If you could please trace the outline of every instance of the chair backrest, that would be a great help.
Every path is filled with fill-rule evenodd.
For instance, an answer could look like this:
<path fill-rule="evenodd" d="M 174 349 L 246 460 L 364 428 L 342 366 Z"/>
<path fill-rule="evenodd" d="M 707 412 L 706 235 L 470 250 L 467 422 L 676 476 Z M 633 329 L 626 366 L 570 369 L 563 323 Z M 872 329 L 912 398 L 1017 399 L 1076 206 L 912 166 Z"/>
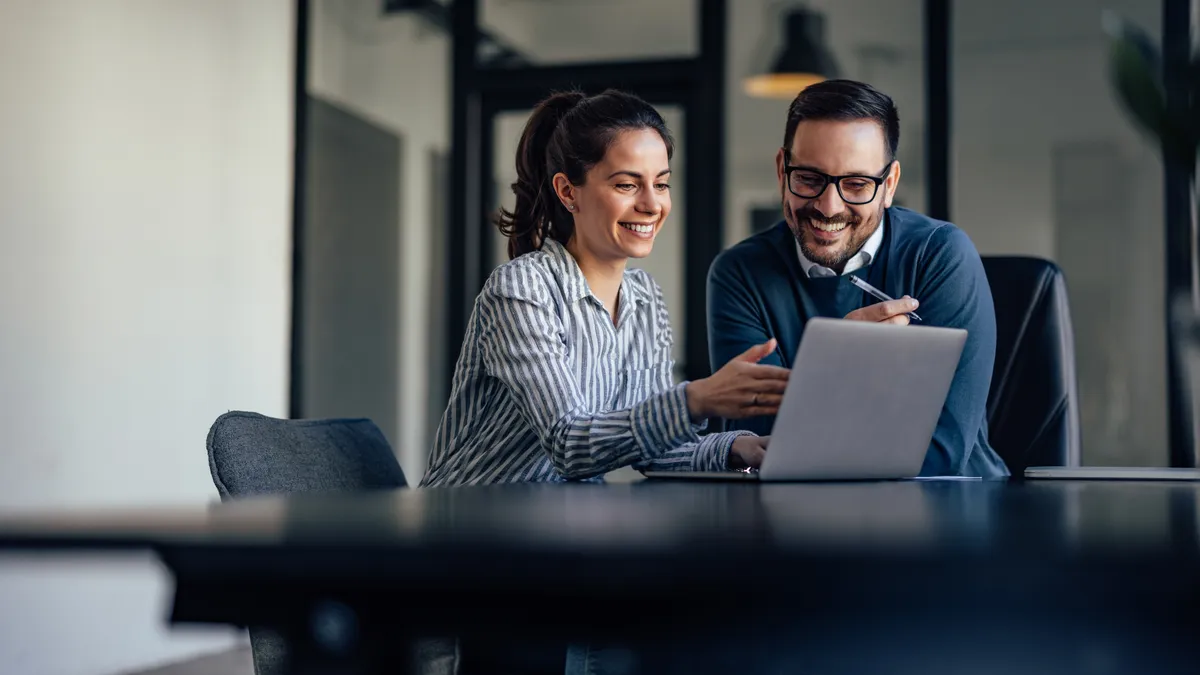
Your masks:
<path fill-rule="evenodd" d="M 282 420 L 251 412 L 234 411 L 219 416 L 208 433 L 207 448 L 211 475 L 223 501 L 240 497 L 283 493 L 356 491 L 407 487 L 405 476 L 386 438 L 372 421 L 363 419 Z M 281 675 L 288 671 L 286 646 L 283 639 L 272 631 L 251 626 L 250 635 L 256 675 Z"/>
<path fill-rule="evenodd" d="M 283 420 L 249 412 L 233 411 L 220 416 L 211 427 L 207 443 L 211 475 L 222 499 L 255 495 L 321 491 L 325 492 L 399 488 L 407 486 L 406 479 L 391 447 L 377 425 L 366 419 Z"/>
<path fill-rule="evenodd" d="M 997 329 L 997 349 L 987 408 L 990 442 L 1014 476 L 1020 476 L 1028 466 L 1077 466 L 1080 461 L 1080 435 L 1073 335 L 1065 279 L 1060 268 L 1052 262 L 1040 258 L 1009 256 L 983 256 L 982 261 L 994 298 Z"/>

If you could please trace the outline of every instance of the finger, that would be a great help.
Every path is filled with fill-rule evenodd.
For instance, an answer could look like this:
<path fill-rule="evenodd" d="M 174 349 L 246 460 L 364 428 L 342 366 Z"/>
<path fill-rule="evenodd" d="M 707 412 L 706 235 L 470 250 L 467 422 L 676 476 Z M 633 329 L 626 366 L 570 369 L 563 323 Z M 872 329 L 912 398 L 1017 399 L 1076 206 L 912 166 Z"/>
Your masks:
<path fill-rule="evenodd" d="M 898 299 L 881 303 L 880 304 L 887 306 L 887 310 L 891 315 L 900 314 L 905 314 L 913 311 L 918 308 L 919 302 L 915 299 L 907 295 Z"/>
<path fill-rule="evenodd" d="M 910 324 L 910 318 L 905 314 L 900 314 L 891 317 L 882 322 L 883 323 L 905 326 Z"/>
<path fill-rule="evenodd" d="M 734 359 L 736 361 L 755 363 L 770 354 L 776 347 L 776 340 L 773 338 L 764 343 L 753 346 Z"/>
<path fill-rule="evenodd" d="M 777 414 L 779 408 L 776 406 L 769 406 L 758 404 L 752 404 L 747 406 L 735 406 L 725 411 L 721 416 L 727 419 L 744 419 L 765 416 L 773 416 Z"/>
<path fill-rule="evenodd" d="M 743 408 L 737 411 L 736 414 L 732 415 L 730 419 L 741 419 L 762 416 L 772 416 L 777 415 L 779 409 L 777 405 L 772 406 L 760 404 Z"/>
<path fill-rule="evenodd" d="M 787 381 L 783 380 L 761 380 L 751 388 L 752 394 L 758 394 L 761 401 L 765 395 L 774 394 L 782 394 L 786 391 L 787 385 Z"/>
<path fill-rule="evenodd" d="M 756 395 L 761 402 L 767 395 L 783 395 L 786 391 L 788 383 L 782 380 L 761 380 L 749 385 L 732 389 L 724 399 L 728 402 L 741 402 L 745 405 L 753 405 L 752 400 Z"/>
<path fill-rule="evenodd" d="M 900 299 L 882 302 L 872 306 L 867 309 L 876 309 L 877 321 L 882 321 L 898 315 L 902 315 L 915 309 L 917 304 L 915 300 L 906 297 Z"/>
<path fill-rule="evenodd" d="M 750 364 L 745 369 L 745 373 L 749 376 L 755 379 L 766 380 L 782 380 L 786 381 L 790 375 L 790 369 L 778 366 L 759 364 Z"/>
<path fill-rule="evenodd" d="M 780 394 L 765 394 L 761 392 L 753 394 L 748 394 L 742 403 L 742 407 L 747 408 L 766 406 L 778 408 L 785 397 Z"/>
<path fill-rule="evenodd" d="M 751 363 L 756 363 L 774 351 L 776 347 L 776 340 L 772 338 L 765 342 L 752 347 L 735 359 L 736 360 Z"/>
<path fill-rule="evenodd" d="M 757 397 L 757 405 L 760 406 L 773 407 L 778 408 L 782 402 L 783 396 L 779 394 L 761 393 L 756 395 Z"/>
<path fill-rule="evenodd" d="M 743 454 L 743 461 L 750 467 L 754 469 L 760 469 L 765 456 L 765 451 L 756 447 L 755 448 Z"/>
<path fill-rule="evenodd" d="M 907 295 L 899 299 L 877 303 L 854 311 L 847 315 L 847 319 L 876 322 L 883 322 L 894 316 L 912 311 L 917 307 L 919 303 Z"/>

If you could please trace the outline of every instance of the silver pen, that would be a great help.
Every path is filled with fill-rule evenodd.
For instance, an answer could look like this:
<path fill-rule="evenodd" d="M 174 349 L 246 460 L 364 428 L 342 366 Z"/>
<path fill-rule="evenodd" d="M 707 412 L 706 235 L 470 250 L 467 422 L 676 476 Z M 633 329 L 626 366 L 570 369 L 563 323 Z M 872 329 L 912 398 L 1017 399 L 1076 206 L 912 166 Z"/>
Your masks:
<path fill-rule="evenodd" d="M 851 283 L 877 299 L 881 301 L 890 301 L 895 300 L 871 285 L 859 277 L 852 274 L 846 275 Z M 911 320 L 923 321 L 915 312 L 908 312 L 907 315 Z"/>

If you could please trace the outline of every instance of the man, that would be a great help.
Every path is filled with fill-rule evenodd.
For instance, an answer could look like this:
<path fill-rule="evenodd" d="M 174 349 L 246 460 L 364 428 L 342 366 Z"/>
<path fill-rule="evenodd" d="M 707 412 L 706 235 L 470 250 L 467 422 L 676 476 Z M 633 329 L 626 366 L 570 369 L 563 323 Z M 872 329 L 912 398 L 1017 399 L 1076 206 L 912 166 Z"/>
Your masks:
<path fill-rule="evenodd" d="M 1010 474 L 1003 461 L 989 445 L 985 412 L 996 346 L 996 330 L 992 295 L 978 254 L 967 235 L 953 225 L 892 205 L 901 171 L 896 155 L 899 133 L 898 112 L 891 98 L 863 83 L 834 79 L 805 88 L 789 106 L 783 146 L 775 157 L 784 221 L 722 253 L 713 263 L 708 278 L 708 318 L 711 366 L 717 369 L 752 346 L 777 337 L 778 351 L 761 362 L 792 367 L 807 318 L 818 316 L 907 325 L 907 313 L 919 307 L 924 324 L 967 329 L 968 337 L 920 475 L 1001 477 Z M 880 303 L 840 277 L 854 273 L 897 300 Z M 769 435 L 774 419 L 761 417 L 729 423 L 731 427 Z"/>

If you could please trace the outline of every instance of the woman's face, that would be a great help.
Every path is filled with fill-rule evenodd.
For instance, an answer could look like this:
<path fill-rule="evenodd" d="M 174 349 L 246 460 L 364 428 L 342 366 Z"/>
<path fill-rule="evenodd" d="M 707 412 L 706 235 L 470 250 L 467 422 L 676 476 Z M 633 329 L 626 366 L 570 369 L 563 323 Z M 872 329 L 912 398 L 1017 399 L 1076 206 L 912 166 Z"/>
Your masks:
<path fill-rule="evenodd" d="M 655 238 L 671 209 L 669 160 L 666 146 L 659 133 L 651 128 L 617 132 L 603 159 L 589 170 L 582 186 L 572 186 L 562 173 L 554 177 L 555 188 L 560 198 L 573 213 L 575 224 L 574 236 L 569 246 L 577 257 L 583 255 L 598 260 L 620 260 L 645 257 L 650 254 Z"/>

